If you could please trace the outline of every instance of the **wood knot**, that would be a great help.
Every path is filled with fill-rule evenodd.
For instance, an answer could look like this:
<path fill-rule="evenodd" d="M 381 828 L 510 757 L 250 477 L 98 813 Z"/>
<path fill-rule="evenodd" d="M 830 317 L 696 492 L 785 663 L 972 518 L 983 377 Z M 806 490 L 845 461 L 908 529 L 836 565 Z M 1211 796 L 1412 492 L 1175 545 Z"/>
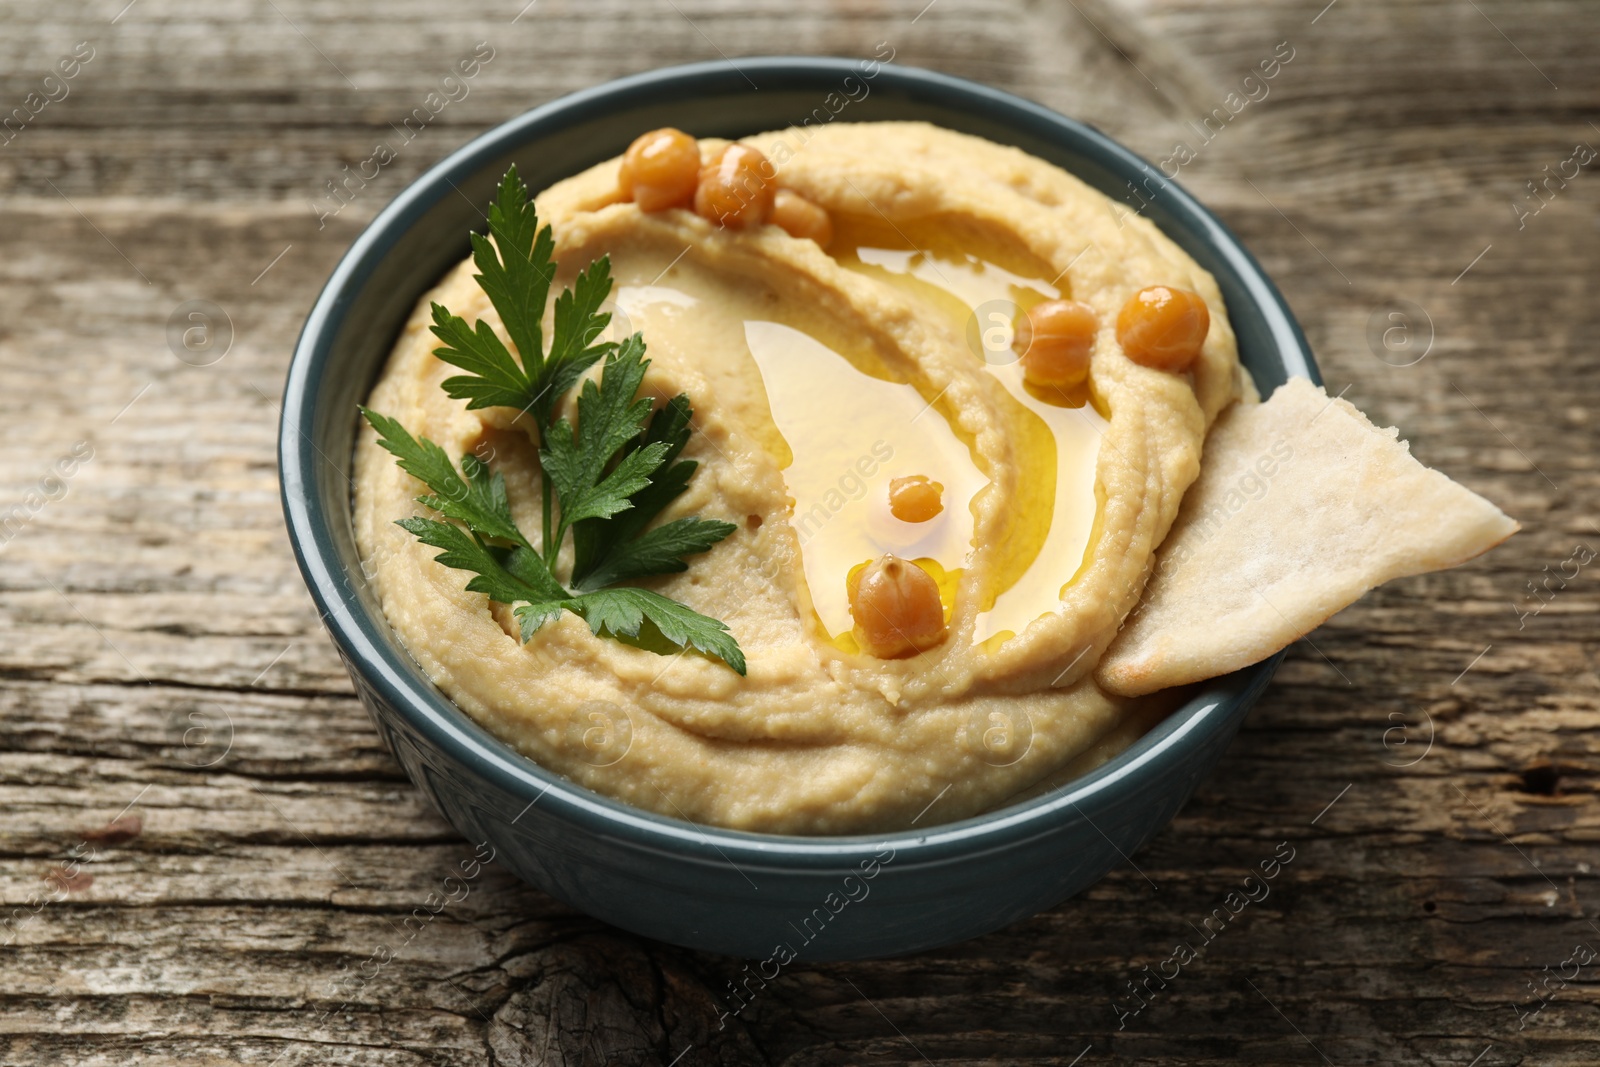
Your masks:
<path fill-rule="evenodd" d="M 1520 792 L 1542 796 L 1560 796 L 1561 768 L 1553 762 L 1545 760 L 1529 764 L 1520 772 Z"/>
<path fill-rule="evenodd" d="M 738 1019 L 732 1018 L 695 974 L 656 946 L 608 934 L 590 934 L 552 945 L 506 962 L 505 969 L 518 984 L 493 1018 L 486 1036 L 491 1063 L 499 1067 L 619 1067 L 623 1065 L 758 1065 L 766 1062 Z"/>

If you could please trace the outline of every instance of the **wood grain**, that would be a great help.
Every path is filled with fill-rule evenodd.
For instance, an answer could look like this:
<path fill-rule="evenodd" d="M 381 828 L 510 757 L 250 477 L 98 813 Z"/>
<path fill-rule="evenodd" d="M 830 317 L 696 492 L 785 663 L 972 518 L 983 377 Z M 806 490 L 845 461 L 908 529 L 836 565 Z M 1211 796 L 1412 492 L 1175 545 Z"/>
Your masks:
<path fill-rule="evenodd" d="M 1536 1014 L 1530 988 L 1599 939 L 1599 571 L 1587 567 L 1539 609 L 1526 590 L 1583 545 L 1600 548 L 1600 353 L 1595 349 L 1600 179 L 1585 170 L 1520 226 L 1512 204 L 1580 141 L 1600 145 L 1600 72 L 1590 54 L 1600 16 L 1575 0 L 1295 0 L 881 0 L 801 6 L 771 0 L 400 3 L 111 0 L 44 5 L 0 2 L 0 115 L 19 104 L 79 41 L 95 50 L 70 87 L 0 150 L 0 517 L 0 884 L 0 1061 L 12 1065 L 298 1064 L 861 1063 L 1594 1063 L 1600 1023 L 1594 966 L 1583 966 Z M 430 813 L 378 744 L 295 572 L 279 519 L 273 450 L 281 382 L 298 325 L 330 268 L 376 208 L 443 154 L 480 130 L 558 94 L 666 63 L 787 51 L 867 56 L 883 40 L 901 61 L 980 79 L 1089 120 L 1160 160 L 1282 41 L 1295 58 L 1180 174 L 1256 251 L 1301 317 L 1331 386 L 1381 422 L 1401 425 L 1417 454 L 1518 516 L 1526 530 L 1484 560 L 1380 589 L 1299 643 L 1212 781 L 1145 851 L 1075 901 L 986 938 L 904 960 L 791 968 L 720 1030 L 718 993 L 740 965 L 622 936 L 495 871 L 419 930 L 404 921 L 471 847 Z M 465 100 L 450 104 L 344 212 L 321 227 L 308 204 L 481 39 L 497 49 Z M 1266 899 L 1247 907 L 1135 1013 L 1129 991 L 1284 842 L 1295 852 Z M 167 318 L 190 299 L 214 302 L 232 321 L 231 348 L 205 367 L 179 361 L 167 344 Z M 1368 328 L 1410 314 L 1420 363 L 1373 351 Z M 92 449 L 62 486 L 48 476 L 73 449 Z"/>

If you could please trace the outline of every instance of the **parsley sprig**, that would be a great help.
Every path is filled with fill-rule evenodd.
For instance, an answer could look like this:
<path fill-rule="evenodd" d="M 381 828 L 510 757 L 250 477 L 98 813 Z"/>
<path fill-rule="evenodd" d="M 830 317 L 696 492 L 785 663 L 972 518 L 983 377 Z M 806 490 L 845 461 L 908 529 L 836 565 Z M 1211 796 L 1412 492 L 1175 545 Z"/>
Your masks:
<path fill-rule="evenodd" d="M 466 400 L 468 409 L 505 406 L 531 415 L 540 437 L 542 539 L 536 548 L 513 519 L 504 478 L 471 454 L 461 457 L 459 473 L 439 444 L 412 435 L 397 421 L 364 407 L 361 412 L 379 434 L 379 443 L 430 490 L 416 500 L 443 518 L 415 516 L 397 522 L 424 543 L 441 550 L 437 562 L 474 573 L 465 587 L 513 607 L 523 642 L 565 610 L 584 618 L 593 632 L 658 652 L 691 648 L 720 658 L 741 675 L 747 670 L 742 652 L 726 625 L 656 592 L 617 583 L 686 570 L 685 557 L 704 552 L 737 529 L 729 522 L 686 516 L 652 527 L 651 523 L 686 489 L 698 463 L 680 456 L 690 436 L 691 403 L 682 393 L 658 408 L 639 394 L 647 366 L 645 342 L 637 332 L 619 343 L 599 340 L 611 317 L 600 310 L 612 287 L 608 257 L 596 260 L 556 297 L 549 349 L 544 348 L 542 323 L 555 273 L 551 228 L 542 227 L 514 166 L 503 178 L 489 216 L 489 236 L 472 233 L 476 279 L 495 308 L 520 359 L 482 318 L 474 326 L 434 302 L 432 331 L 443 344 L 434 355 L 466 372 L 441 383 L 448 396 Z M 576 402 L 576 426 L 565 417 L 551 421 L 562 397 L 602 358 L 601 375 L 584 381 Z M 574 561 L 565 587 L 554 575 L 560 548 L 570 534 Z"/>

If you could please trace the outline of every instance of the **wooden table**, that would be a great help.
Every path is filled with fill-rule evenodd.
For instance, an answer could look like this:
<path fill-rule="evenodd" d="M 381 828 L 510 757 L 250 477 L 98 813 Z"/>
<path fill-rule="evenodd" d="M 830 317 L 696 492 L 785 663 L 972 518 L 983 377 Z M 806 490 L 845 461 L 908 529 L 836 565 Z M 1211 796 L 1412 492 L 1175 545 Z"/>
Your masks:
<path fill-rule="evenodd" d="M 6 1064 L 1050 1063 L 1575 1064 L 1600 1061 L 1596 855 L 1597 587 L 1597 529 L 1599 180 L 1588 165 L 1535 200 L 1526 183 L 1562 171 L 1578 144 L 1600 145 L 1596 9 L 1570 0 L 1295 0 L 920 0 L 796 5 L 786 0 L 483 0 L 453 4 L 245 0 L 202 7 L 168 0 L 5 1 L 0 43 L 0 111 L 37 110 L 0 148 L 0 590 L 0 899 L 0 1059 Z M 273 455 L 279 394 L 295 333 L 329 270 L 368 218 L 427 165 L 487 126 L 567 91 L 672 62 L 790 50 L 869 57 L 882 41 L 904 62 L 974 77 L 1085 118 L 1157 161 L 1182 140 L 1197 150 L 1179 176 L 1251 244 L 1300 314 L 1332 389 L 1407 435 L 1419 457 L 1492 498 L 1525 524 L 1513 542 L 1465 568 L 1383 587 L 1297 645 L 1212 781 L 1149 847 L 1078 899 L 989 937 L 905 960 L 791 968 L 736 1022 L 718 1031 L 716 996 L 740 965 L 623 936 L 495 872 L 379 964 L 370 961 L 471 847 L 429 811 L 380 747 L 301 585 L 281 526 Z M 495 58 L 339 215 L 317 219 L 324 183 L 360 163 L 480 40 Z M 1283 841 L 1295 858 L 1176 978 L 1128 996 Z M 1275 50 L 1293 56 L 1236 115 L 1226 99 Z M 1209 143 L 1195 129 L 1218 107 Z"/>

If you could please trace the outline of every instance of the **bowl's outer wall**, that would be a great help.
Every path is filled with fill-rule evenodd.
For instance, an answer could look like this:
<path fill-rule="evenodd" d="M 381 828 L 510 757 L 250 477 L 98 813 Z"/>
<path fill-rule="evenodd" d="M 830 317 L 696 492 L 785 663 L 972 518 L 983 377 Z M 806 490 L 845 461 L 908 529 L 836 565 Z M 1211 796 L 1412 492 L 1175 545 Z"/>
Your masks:
<path fill-rule="evenodd" d="M 521 796 L 490 783 L 459 760 L 442 758 L 434 743 L 351 668 L 358 690 L 387 746 L 436 809 L 471 842 L 493 846 L 495 862 L 564 902 L 633 932 L 689 947 L 757 960 L 784 959 L 780 946 L 806 961 L 877 958 L 913 952 L 984 934 L 1045 909 L 1091 885 L 1128 858 L 1171 821 L 1224 752 L 1243 716 L 1230 713 L 1186 748 L 1186 759 L 1159 776 L 1159 788 L 1103 793 L 1103 803 L 1081 805 L 1027 838 L 986 851 L 974 848 L 960 860 L 922 863 L 886 841 L 875 845 L 880 862 L 862 867 L 847 861 L 832 869 L 798 870 L 789 863 L 682 856 L 680 851 L 614 832 L 575 833 L 567 821 L 544 817 Z M 1261 672 L 1262 689 L 1271 672 Z"/>
<path fill-rule="evenodd" d="M 488 133 L 449 156 L 387 206 L 341 262 L 309 318 L 291 366 L 281 434 L 284 506 L 296 554 L 363 701 L 393 753 L 438 810 L 469 839 L 494 846 L 498 863 L 573 906 L 632 931 L 679 944 L 765 961 L 782 942 L 805 959 L 866 958 L 914 951 L 991 931 L 1076 893 L 1119 864 L 1168 823 L 1218 759 L 1282 656 L 1212 683 L 1121 757 L 1047 799 L 915 835 L 821 839 L 733 833 L 651 816 L 590 794 L 511 753 L 436 692 L 384 623 L 354 542 L 349 471 L 359 402 L 364 400 L 417 299 L 470 251 L 466 237 L 511 162 L 534 190 L 619 153 L 642 130 L 671 124 L 700 136 L 738 136 L 802 122 L 850 77 L 871 91 L 848 105 L 839 121 L 920 119 L 1014 145 L 1059 165 L 1148 216 L 1218 278 L 1244 359 L 1264 396 L 1289 376 L 1319 378 L 1300 329 L 1269 280 L 1223 225 L 1152 167 L 1091 129 L 1004 93 L 941 75 L 885 65 L 874 75 L 851 60 L 740 59 L 740 70 L 709 63 L 635 76 L 547 104 Z"/>

